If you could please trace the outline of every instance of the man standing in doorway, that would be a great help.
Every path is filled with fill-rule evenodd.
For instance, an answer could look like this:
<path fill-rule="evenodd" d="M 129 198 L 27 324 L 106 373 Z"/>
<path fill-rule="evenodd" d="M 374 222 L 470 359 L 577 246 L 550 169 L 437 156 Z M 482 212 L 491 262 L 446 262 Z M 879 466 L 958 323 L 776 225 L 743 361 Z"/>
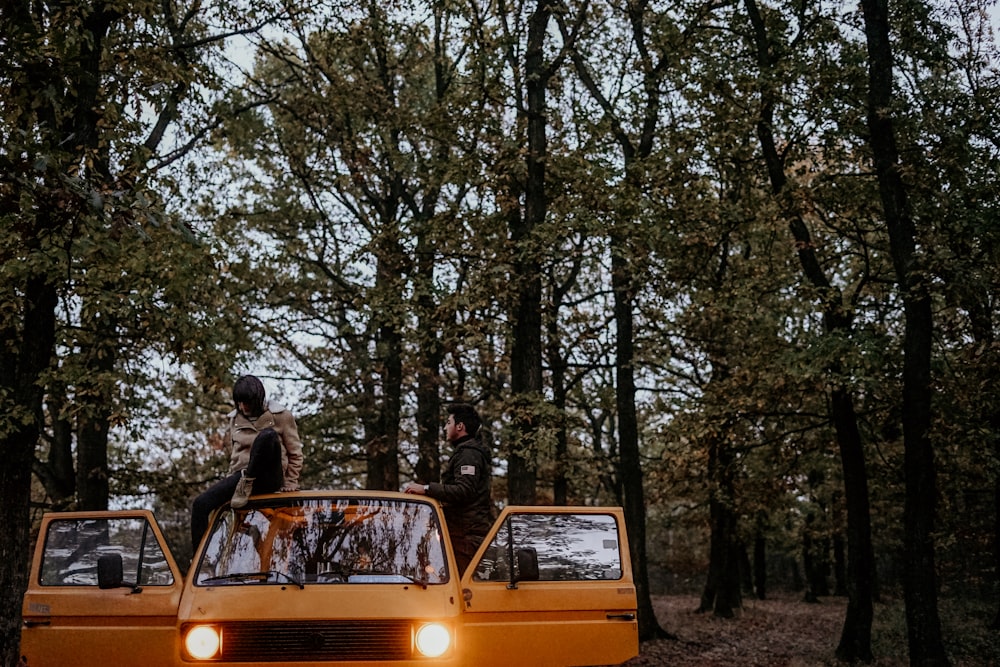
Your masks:
<path fill-rule="evenodd" d="M 445 428 L 446 439 L 453 445 L 453 453 L 443 470 L 441 483 L 409 483 L 404 488 L 404 492 L 420 495 L 426 495 L 441 502 L 459 571 L 459 577 L 464 572 L 492 525 L 491 482 L 491 452 L 478 436 L 482 422 L 476 410 L 470 404 L 458 403 L 447 407 L 448 416 Z"/>

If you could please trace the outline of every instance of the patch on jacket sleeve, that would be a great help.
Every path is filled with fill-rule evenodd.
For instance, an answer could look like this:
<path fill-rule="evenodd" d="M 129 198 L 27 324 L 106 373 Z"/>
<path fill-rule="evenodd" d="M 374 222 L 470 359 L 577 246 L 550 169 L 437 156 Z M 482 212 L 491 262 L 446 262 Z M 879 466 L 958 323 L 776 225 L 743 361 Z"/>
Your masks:
<path fill-rule="evenodd" d="M 473 465 L 464 465 L 460 467 L 460 475 L 476 475 L 476 467 Z"/>

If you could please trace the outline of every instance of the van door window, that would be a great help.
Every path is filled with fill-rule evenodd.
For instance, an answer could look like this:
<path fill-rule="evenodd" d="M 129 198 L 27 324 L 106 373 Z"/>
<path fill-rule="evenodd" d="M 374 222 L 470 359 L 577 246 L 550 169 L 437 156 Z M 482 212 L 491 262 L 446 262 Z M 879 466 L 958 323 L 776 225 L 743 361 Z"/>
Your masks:
<path fill-rule="evenodd" d="M 623 576 L 617 522 L 613 516 L 604 514 L 536 513 L 516 513 L 510 515 L 500 528 L 475 570 L 474 579 L 481 581 L 507 581 L 511 579 L 511 564 L 513 563 L 515 578 L 519 577 L 516 552 L 523 549 L 533 549 L 537 555 L 539 581 L 619 580 Z"/>
<path fill-rule="evenodd" d="M 121 557 L 125 581 L 138 586 L 172 586 L 174 579 L 163 549 L 146 518 L 69 519 L 52 521 L 47 532 L 38 583 L 43 586 L 98 586 L 98 559 L 105 555 L 117 555 Z"/>

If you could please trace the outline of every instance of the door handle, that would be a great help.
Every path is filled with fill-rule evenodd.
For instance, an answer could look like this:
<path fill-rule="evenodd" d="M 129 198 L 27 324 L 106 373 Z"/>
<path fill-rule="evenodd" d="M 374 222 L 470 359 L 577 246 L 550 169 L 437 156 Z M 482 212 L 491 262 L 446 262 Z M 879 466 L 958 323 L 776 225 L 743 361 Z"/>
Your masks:
<path fill-rule="evenodd" d="M 48 619 L 23 619 L 23 625 L 26 627 L 49 626 L 52 622 Z"/>
<path fill-rule="evenodd" d="M 635 613 L 628 613 L 612 614 L 610 613 L 605 616 L 609 620 L 616 620 L 633 621 L 637 618 Z"/>

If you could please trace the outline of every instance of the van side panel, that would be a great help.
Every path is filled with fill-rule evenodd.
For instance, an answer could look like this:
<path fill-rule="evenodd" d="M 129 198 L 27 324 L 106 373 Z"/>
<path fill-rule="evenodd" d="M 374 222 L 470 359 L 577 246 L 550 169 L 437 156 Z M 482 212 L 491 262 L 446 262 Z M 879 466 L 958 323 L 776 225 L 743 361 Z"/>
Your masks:
<path fill-rule="evenodd" d="M 459 648 L 463 655 L 483 667 L 517 664 L 543 667 L 606 664 L 618 664 L 638 655 L 638 636 L 636 596 L 621 508 L 532 508 L 506 508 L 464 577 L 465 599 L 465 622 Z"/>
<path fill-rule="evenodd" d="M 21 650 L 29 667 L 64 667 L 68 665 L 85 665 L 95 667 L 152 667 L 175 665 L 177 658 L 177 613 L 183 584 L 181 576 L 151 513 L 128 511 L 49 514 L 44 517 L 22 608 Z M 117 588 L 102 588 L 97 564 L 101 556 L 119 559 L 123 580 Z"/>
<path fill-rule="evenodd" d="M 439 502 L 395 492 L 354 491 L 342 492 L 307 491 L 256 496 L 243 508 L 222 507 L 184 580 L 150 511 L 52 513 L 43 518 L 22 610 L 21 646 L 26 667 L 148 667 L 269 665 L 399 667 L 501 667 L 570 667 L 618 664 L 638 655 L 636 596 L 622 508 L 564 507 L 506 507 L 461 579 L 453 575 L 455 563 Z M 187 631 L 203 641 L 189 651 L 182 646 Z"/>

